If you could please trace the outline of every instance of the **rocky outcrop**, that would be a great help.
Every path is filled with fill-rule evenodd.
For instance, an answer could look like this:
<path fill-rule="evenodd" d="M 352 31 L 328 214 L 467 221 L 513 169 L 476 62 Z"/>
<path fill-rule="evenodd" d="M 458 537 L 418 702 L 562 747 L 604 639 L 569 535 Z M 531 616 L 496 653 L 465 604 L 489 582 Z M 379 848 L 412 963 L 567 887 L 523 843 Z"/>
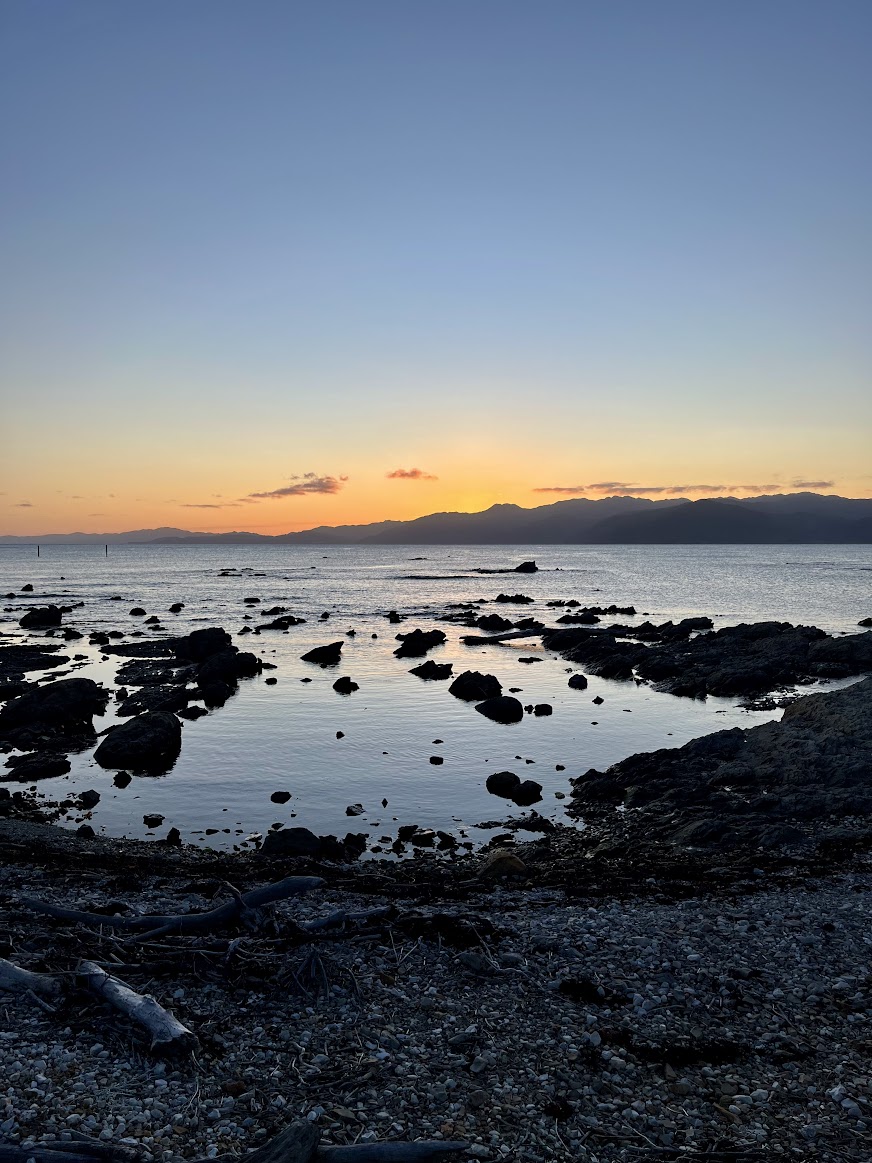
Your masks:
<path fill-rule="evenodd" d="M 44 686 L 31 686 L 21 696 L 6 703 L 0 711 L 0 734 L 20 727 L 91 731 L 93 715 L 102 713 L 108 699 L 108 693 L 94 681 L 86 678 L 60 679 Z"/>
<path fill-rule="evenodd" d="M 409 673 L 413 674 L 424 680 L 435 681 L 448 679 L 452 675 L 453 663 L 438 664 L 431 659 L 428 659 L 422 664 L 411 669 Z"/>
<path fill-rule="evenodd" d="M 341 659 L 341 651 L 344 644 L 341 640 L 326 645 L 314 648 L 301 656 L 301 660 L 322 666 L 338 665 Z"/>
<path fill-rule="evenodd" d="M 10 757 L 5 763 L 6 773 L 0 774 L 0 780 L 26 782 L 66 775 L 71 769 L 71 764 L 65 756 L 50 752 L 33 752 Z"/>
<path fill-rule="evenodd" d="M 580 816 L 616 803 L 639 810 L 634 827 L 679 844 L 764 844 L 785 835 L 784 826 L 809 827 L 829 818 L 872 816 L 872 679 L 866 679 L 845 690 L 806 696 L 785 709 L 783 720 L 744 730 L 736 728 L 699 738 L 682 747 L 634 755 L 602 772 L 593 769 L 573 781 L 573 813 Z"/>
<path fill-rule="evenodd" d="M 94 760 L 104 768 L 129 768 L 135 771 L 159 772 L 168 770 L 178 757 L 181 747 L 181 726 L 176 716 L 162 710 L 142 714 L 110 730 L 94 753 Z"/>
<path fill-rule="evenodd" d="M 62 617 L 62 609 L 53 604 L 46 607 L 34 607 L 27 611 L 19 621 L 19 626 L 26 629 L 39 629 L 54 628 L 61 625 Z"/>

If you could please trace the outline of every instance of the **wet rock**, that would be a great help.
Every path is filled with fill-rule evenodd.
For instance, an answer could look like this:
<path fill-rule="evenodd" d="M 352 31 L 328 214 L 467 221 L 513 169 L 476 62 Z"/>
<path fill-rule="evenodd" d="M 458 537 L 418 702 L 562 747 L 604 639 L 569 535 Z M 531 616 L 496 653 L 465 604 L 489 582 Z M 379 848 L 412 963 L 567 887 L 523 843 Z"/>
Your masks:
<path fill-rule="evenodd" d="M 229 650 L 232 646 L 232 641 L 230 635 L 220 627 L 210 627 L 196 630 L 181 638 L 172 641 L 173 652 L 179 657 L 196 662 L 202 662 L 211 656 L 219 652 Z"/>
<path fill-rule="evenodd" d="M 495 676 L 473 671 L 464 671 L 454 680 L 449 688 L 449 693 L 458 698 L 467 701 L 485 700 L 495 698 L 501 695 L 502 687 Z"/>
<path fill-rule="evenodd" d="M 494 600 L 498 603 L 525 604 L 531 604 L 534 599 L 528 596 L 521 594 L 511 594 L 499 593 Z"/>
<path fill-rule="evenodd" d="M 429 759 L 429 763 L 432 765 L 440 765 L 444 764 L 444 758 L 440 756 L 431 756 Z"/>
<path fill-rule="evenodd" d="M 273 803 L 283 804 L 289 801 L 292 797 L 291 793 L 287 791 L 276 791 L 271 794 L 270 799 Z"/>
<path fill-rule="evenodd" d="M 211 682 L 201 683 L 199 690 L 206 707 L 213 709 L 222 707 L 232 696 L 236 688 L 220 680 L 216 680 Z"/>
<path fill-rule="evenodd" d="M 553 708 L 550 704 L 544 703 L 534 705 L 534 715 L 540 717 L 551 716 L 553 713 Z"/>
<path fill-rule="evenodd" d="M 127 787 L 132 781 L 132 776 L 127 771 L 118 771 L 113 779 L 113 784 L 122 789 Z"/>
<path fill-rule="evenodd" d="M 249 652 L 240 652 L 233 648 L 216 651 L 199 664 L 196 674 L 197 681 L 201 688 L 213 682 L 221 682 L 232 688 L 236 687 L 239 679 L 254 677 L 261 671 L 262 665 L 257 656 Z"/>
<path fill-rule="evenodd" d="M 179 602 L 174 602 L 169 608 L 169 613 L 177 614 L 181 612 L 185 605 L 185 603 Z"/>
<path fill-rule="evenodd" d="M 359 685 L 348 676 L 342 676 L 332 684 L 333 690 L 344 695 L 349 695 L 360 689 Z"/>
<path fill-rule="evenodd" d="M 337 665 L 341 660 L 341 652 L 344 642 L 338 641 L 326 645 L 314 648 L 300 657 L 304 661 L 323 666 L 328 666 Z"/>
<path fill-rule="evenodd" d="M 129 612 L 130 616 L 145 616 L 147 612 L 144 608 L 140 607 L 133 607 Z"/>
<path fill-rule="evenodd" d="M 182 718 L 193 721 L 208 714 L 207 708 L 196 705 L 184 707 L 176 713 Z"/>
<path fill-rule="evenodd" d="M 159 827 L 164 821 L 165 817 L 158 813 L 151 813 L 143 815 L 143 824 L 149 829 L 154 829 Z"/>
<path fill-rule="evenodd" d="M 486 781 L 486 789 L 492 794 L 505 798 L 512 798 L 514 793 L 521 785 L 521 781 L 517 775 L 508 771 L 504 771 L 490 774 Z"/>
<path fill-rule="evenodd" d="M 268 832 L 261 844 L 259 851 L 265 855 L 274 856 L 302 856 L 317 857 L 322 853 L 322 840 L 307 828 L 299 827 L 280 829 Z"/>
<path fill-rule="evenodd" d="M 160 710 L 172 712 L 181 711 L 187 704 L 190 695 L 183 687 L 175 686 L 155 685 L 143 688 L 123 700 L 118 707 L 118 716 L 123 717 L 131 717 L 147 711 L 155 711 Z"/>
<path fill-rule="evenodd" d="M 414 657 L 421 657 L 436 646 L 441 645 L 446 641 L 446 634 L 440 630 L 423 631 L 418 628 L 406 634 L 398 634 L 397 638 L 401 640 L 401 645 L 393 652 L 395 657 L 399 658 Z"/>
<path fill-rule="evenodd" d="M 96 834 L 92 826 L 84 822 L 76 831 L 76 834 L 83 839 L 90 839 L 95 838 Z"/>
<path fill-rule="evenodd" d="M 872 628 L 872 617 L 868 617 L 863 619 L 858 622 L 858 626 L 868 628 Z"/>
<path fill-rule="evenodd" d="M 448 679 L 452 674 L 453 666 L 451 663 L 439 664 L 429 659 L 423 663 L 408 672 L 428 681 L 436 681 Z"/>
<path fill-rule="evenodd" d="M 264 680 L 265 684 L 272 686 L 276 685 L 278 681 L 276 677 L 269 677 Z"/>
<path fill-rule="evenodd" d="M 394 624 L 399 624 L 402 620 L 401 615 L 395 610 L 390 610 L 386 616 L 389 623 Z"/>
<path fill-rule="evenodd" d="M 90 810 L 100 802 L 100 793 L 93 789 L 89 789 L 79 794 L 78 801 L 80 807 L 86 810 Z"/>
<path fill-rule="evenodd" d="M 568 681 L 568 685 L 571 689 L 580 690 L 585 690 L 588 686 L 588 681 L 585 675 L 577 673 L 571 676 Z"/>
<path fill-rule="evenodd" d="M 604 699 L 600 696 L 596 696 L 592 699 L 592 703 L 596 705 L 600 705 L 604 703 Z"/>
<path fill-rule="evenodd" d="M 55 728 L 93 730 L 92 719 L 95 714 L 101 714 L 108 700 L 108 692 L 92 680 L 84 678 L 60 679 L 46 686 L 38 687 L 31 686 L 21 696 L 6 703 L 0 710 L 0 733 L 13 728 L 43 726 Z"/>
<path fill-rule="evenodd" d="M 182 840 L 180 832 L 178 828 L 173 827 L 168 832 L 164 842 L 166 845 L 174 847 L 182 847 Z"/>
<path fill-rule="evenodd" d="M 275 618 L 272 622 L 262 624 L 256 627 L 257 631 L 268 630 L 277 630 L 284 631 L 301 624 L 305 624 L 305 619 L 286 614 Z"/>
<path fill-rule="evenodd" d="M 6 702 L 19 696 L 24 693 L 27 688 L 27 684 L 23 682 L 7 682 L 5 683 L 0 683 L 0 703 Z"/>
<path fill-rule="evenodd" d="M 352 805 L 348 805 L 345 810 L 346 816 L 358 816 L 364 814 L 365 810 L 362 804 L 358 803 Z"/>
<path fill-rule="evenodd" d="M 514 572 L 521 573 L 533 573 L 538 572 L 538 567 L 535 561 L 524 561 L 514 568 Z"/>
<path fill-rule="evenodd" d="M 526 780 L 519 783 L 511 794 L 510 798 L 519 806 L 529 806 L 542 800 L 542 786 L 536 782 L 531 780 Z"/>
<path fill-rule="evenodd" d="M 512 629 L 513 623 L 509 620 L 495 613 L 488 615 L 484 615 L 475 620 L 475 625 L 485 631 L 494 633 L 506 630 Z"/>
<path fill-rule="evenodd" d="M 19 621 L 20 627 L 28 629 L 41 629 L 57 627 L 61 625 L 62 617 L 62 610 L 54 604 L 46 607 L 36 607 L 27 611 Z"/>
<path fill-rule="evenodd" d="M 483 877 L 494 878 L 512 875 L 522 875 L 526 873 L 526 865 L 511 849 L 497 848 L 492 850 L 486 855 L 480 872 Z"/>
<path fill-rule="evenodd" d="M 434 847 L 437 839 L 435 831 L 431 829 L 418 829 L 410 838 L 410 842 L 413 847 Z"/>
<path fill-rule="evenodd" d="M 6 762 L 5 766 L 9 771 L 9 775 L 0 775 L 0 779 L 28 782 L 65 775 L 71 770 L 70 761 L 64 756 L 49 752 L 35 752 L 10 757 Z"/>
<path fill-rule="evenodd" d="M 21 593 L 29 592 L 33 592 L 34 588 L 31 583 L 27 583 L 21 587 Z"/>
<path fill-rule="evenodd" d="M 181 729 L 178 719 L 168 712 L 158 711 L 145 713 L 111 729 L 104 738 L 94 754 L 95 762 L 106 768 L 131 768 L 135 770 L 156 771 L 167 770 L 175 761 L 181 749 Z"/>
<path fill-rule="evenodd" d="M 475 710 L 490 720 L 504 724 L 509 724 L 520 721 L 523 717 L 523 706 L 514 696 L 499 696 L 487 699 L 476 705 Z"/>
<path fill-rule="evenodd" d="M 62 636 L 65 641 L 73 641 L 82 639 L 85 636 L 80 632 L 70 627 L 66 627 L 63 631 Z"/>

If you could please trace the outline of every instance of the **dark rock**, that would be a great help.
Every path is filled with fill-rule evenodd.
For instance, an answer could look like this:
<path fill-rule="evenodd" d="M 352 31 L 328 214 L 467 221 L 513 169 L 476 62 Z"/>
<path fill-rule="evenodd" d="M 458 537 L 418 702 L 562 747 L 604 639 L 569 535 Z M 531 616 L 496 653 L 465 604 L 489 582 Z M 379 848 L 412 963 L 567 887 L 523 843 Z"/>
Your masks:
<path fill-rule="evenodd" d="M 406 634 L 398 634 L 397 638 L 401 640 L 401 645 L 393 653 L 397 658 L 416 657 L 421 657 L 431 649 L 444 643 L 446 639 L 445 633 L 439 630 L 423 631 L 418 628 Z"/>
<path fill-rule="evenodd" d="M 179 602 L 174 602 L 169 608 L 169 613 L 177 614 L 181 612 L 185 605 L 185 603 Z"/>
<path fill-rule="evenodd" d="M 110 644 L 110 638 L 108 634 L 101 632 L 93 632 L 90 637 L 89 641 L 90 645 L 105 646 Z"/>
<path fill-rule="evenodd" d="M 402 618 L 400 614 L 395 610 L 391 610 L 387 615 L 388 621 L 392 624 L 397 624 L 401 622 Z"/>
<path fill-rule="evenodd" d="M 596 705 L 600 705 L 604 703 L 604 699 L 600 696 L 596 696 L 592 699 L 592 703 Z"/>
<path fill-rule="evenodd" d="M 410 838 L 410 843 L 415 847 L 431 847 L 435 846 L 437 837 L 435 831 L 431 829 L 418 829 Z"/>
<path fill-rule="evenodd" d="M 341 651 L 344 644 L 343 641 L 337 641 L 326 645 L 314 648 L 300 657 L 304 661 L 323 666 L 327 666 L 338 665 L 341 659 Z"/>
<path fill-rule="evenodd" d="M 118 717 L 131 717 L 149 711 L 162 711 L 177 712 L 186 707 L 190 694 L 181 686 L 154 685 L 145 687 L 123 700 L 118 707 Z"/>
<path fill-rule="evenodd" d="M 180 832 L 178 828 L 173 827 L 168 832 L 164 842 L 169 846 L 176 847 L 182 847 L 182 840 Z"/>
<path fill-rule="evenodd" d="M 140 607 L 134 607 L 128 612 L 132 616 L 145 616 L 147 612 L 144 608 Z"/>
<path fill-rule="evenodd" d="M 511 696 L 498 696 L 485 699 L 475 707 L 476 711 L 491 720 L 499 723 L 508 724 L 520 721 L 523 717 L 523 707 L 517 699 Z"/>
<path fill-rule="evenodd" d="M 494 600 L 499 603 L 527 604 L 532 603 L 534 599 L 522 594 L 509 595 L 501 592 Z"/>
<path fill-rule="evenodd" d="M 276 685 L 278 681 L 276 677 L 269 677 L 264 680 L 265 685 Z"/>
<path fill-rule="evenodd" d="M 264 855 L 275 856 L 303 856 L 316 857 L 321 855 L 323 846 L 321 839 L 307 828 L 301 827 L 279 829 L 268 832 L 264 838 L 259 849 Z"/>
<path fill-rule="evenodd" d="M 568 681 L 568 686 L 573 689 L 580 690 L 585 690 L 588 686 L 588 681 L 585 675 L 577 673 L 571 676 Z"/>
<path fill-rule="evenodd" d="M 178 719 L 168 712 L 159 711 L 146 713 L 113 728 L 106 735 L 94 754 L 95 761 L 103 767 L 112 768 L 130 767 L 135 770 L 156 771 L 167 770 L 175 761 L 181 749 L 181 729 Z"/>
<path fill-rule="evenodd" d="M 597 615 L 589 611 L 582 611 L 575 614 L 565 614 L 555 620 L 561 624 L 569 624 L 592 625 L 598 623 L 600 619 Z"/>
<path fill-rule="evenodd" d="M 429 759 L 429 763 L 432 765 L 442 765 L 444 762 L 444 758 L 440 756 L 431 756 Z"/>
<path fill-rule="evenodd" d="M 79 794 L 78 801 L 81 808 L 89 810 L 96 806 L 100 801 L 100 793 L 93 789 L 89 789 Z"/>
<path fill-rule="evenodd" d="M 517 775 L 508 771 L 504 771 L 490 774 L 486 781 L 486 788 L 492 794 L 505 798 L 513 798 L 514 793 L 521 786 L 521 781 Z"/>
<path fill-rule="evenodd" d="M 526 657 L 522 656 L 517 659 L 518 662 L 522 664 L 532 664 L 544 661 L 544 659 L 540 657 L 536 656 L 530 656 Z"/>
<path fill-rule="evenodd" d="M 511 621 L 495 613 L 488 615 L 484 615 L 475 620 L 475 625 L 485 631 L 494 633 L 511 629 L 513 625 Z"/>
<path fill-rule="evenodd" d="M 73 641 L 82 639 L 85 636 L 80 632 L 70 627 L 66 627 L 63 631 L 62 637 L 63 637 L 65 641 Z"/>
<path fill-rule="evenodd" d="M 439 664 L 430 659 L 412 669 L 408 672 L 428 681 L 435 681 L 448 679 L 452 674 L 453 666 L 451 663 Z"/>
<path fill-rule="evenodd" d="M 27 611 L 19 621 L 20 627 L 28 629 L 40 629 L 57 627 L 61 625 L 62 617 L 62 610 L 53 604 L 46 607 L 35 607 Z"/>
<path fill-rule="evenodd" d="M 291 793 L 286 791 L 276 791 L 270 795 L 271 802 L 283 804 L 289 801 L 292 797 Z"/>
<path fill-rule="evenodd" d="M 244 604 L 251 605 L 260 604 L 261 600 L 260 598 L 255 596 L 247 597 L 243 599 Z"/>
<path fill-rule="evenodd" d="M 868 617 L 863 619 L 858 622 L 858 626 L 868 628 L 872 628 L 872 617 Z"/>
<path fill-rule="evenodd" d="M 231 637 L 226 631 L 218 627 L 210 627 L 193 631 L 186 636 L 172 641 L 173 651 L 178 657 L 201 663 L 214 654 L 230 649 L 232 645 Z"/>
<path fill-rule="evenodd" d="M 472 671 L 465 671 L 455 678 L 448 690 L 455 697 L 468 701 L 473 701 L 496 698 L 501 695 L 502 687 L 495 676 Z"/>
<path fill-rule="evenodd" d="M 197 681 L 201 688 L 215 682 L 221 682 L 232 688 L 236 688 L 239 678 L 250 678 L 260 673 L 262 666 L 256 655 L 248 652 L 240 652 L 234 648 L 217 651 L 206 658 L 197 668 Z"/>
<path fill-rule="evenodd" d="M 542 786 L 536 782 L 531 780 L 526 780 L 519 783 L 519 785 L 512 793 L 510 797 L 518 806 L 529 806 L 542 800 Z"/>
<path fill-rule="evenodd" d="M 534 573 L 539 571 L 535 561 L 524 561 L 514 568 L 514 572 L 523 573 Z"/>
<path fill-rule="evenodd" d="M 286 614 L 276 618 L 272 621 L 268 623 L 262 624 L 256 627 L 257 631 L 268 630 L 277 630 L 284 631 L 301 624 L 305 624 L 305 619 Z"/>
<path fill-rule="evenodd" d="M 127 771 L 118 771 L 113 779 L 114 785 L 120 788 L 126 788 L 132 781 L 132 776 Z"/>
<path fill-rule="evenodd" d="M 398 839 L 403 842 L 409 841 L 415 834 L 418 830 L 418 824 L 410 824 L 408 825 L 401 825 L 398 830 Z"/>
<path fill-rule="evenodd" d="M 28 592 L 33 592 L 34 588 L 30 582 L 21 587 L 21 593 Z"/>
<path fill-rule="evenodd" d="M 52 778 L 67 774 L 72 769 L 69 760 L 64 756 L 47 752 L 34 752 L 10 757 L 6 762 L 5 766 L 11 774 L 0 778 L 25 782 L 29 782 L 41 779 Z"/>
<path fill-rule="evenodd" d="M 534 716 L 545 717 L 553 715 L 553 708 L 550 704 L 544 703 L 534 705 Z"/>
<path fill-rule="evenodd" d="M 346 816 L 356 816 L 364 814 L 365 809 L 362 804 L 358 803 L 352 805 L 348 805 L 345 810 Z"/>
<path fill-rule="evenodd" d="M 196 705 L 188 706 L 178 711 L 177 714 L 184 719 L 193 721 L 208 714 L 207 708 Z"/>
<path fill-rule="evenodd" d="M 158 813 L 150 813 L 143 816 L 143 824 L 150 830 L 159 827 L 164 821 L 165 817 Z"/>
<path fill-rule="evenodd" d="M 332 684 L 334 690 L 338 693 L 345 695 L 349 695 L 359 689 L 359 685 L 348 676 L 342 676 Z"/>
<path fill-rule="evenodd" d="M 24 682 L 8 682 L 6 683 L 0 683 L 0 703 L 6 702 L 12 699 L 17 698 L 25 692 L 28 685 Z"/>
<path fill-rule="evenodd" d="M 32 727 L 36 725 L 68 729 L 93 730 L 92 719 L 94 715 L 103 713 L 109 693 L 92 680 L 83 678 L 60 679 L 44 687 L 31 686 L 20 697 L 6 703 L 0 710 L 0 732 L 17 727 Z"/>
<path fill-rule="evenodd" d="M 214 709 L 223 706 L 234 693 L 235 688 L 220 680 L 200 684 L 200 692 L 206 707 Z"/>
<path fill-rule="evenodd" d="M 76 834 L 83 839 L 90 839 L 95 838 L 96 834 L 92 826 L 84 822 L 76 831 Z"/>

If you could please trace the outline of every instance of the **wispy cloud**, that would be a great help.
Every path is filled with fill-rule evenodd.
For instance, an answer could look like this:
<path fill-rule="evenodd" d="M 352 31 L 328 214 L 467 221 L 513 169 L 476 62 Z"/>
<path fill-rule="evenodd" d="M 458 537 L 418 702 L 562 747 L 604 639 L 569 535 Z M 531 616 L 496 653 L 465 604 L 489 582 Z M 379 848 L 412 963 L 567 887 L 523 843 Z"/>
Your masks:
<path fill-rule="evenodd" d="M 19 507 L 28 508 L 33 507 L 32 503 L 28 501 L 23 501 L 15 504 L 13 507 Z"/>
<path fill-rule="evenodd" d="M 399 468 L 386 473 L 388 479 L 410 480 L 421 481 L 435 481 L 440 479 L 436 476 L 418 468 L 407 469 Z"/>
<path fill-rule="evenodd" d="M 267 491 L 250 493 L 245 500 L 277 499 L 288 497 L 301 496 L 313 494 L 335 494 L 339 492 L 348 478 L 347 476 L 319 476 L 312 472 L 290 477 L 291 484 Z"/>
<path fill-rule="evenodd" d="M 221 509 L 227 507 L 238 507 L 239 502 L 224 502 L 220 503 L 181 503 L 180 507 L 198 509 Z"/>
<path fill-rule="evenodd" d="M 741 493 L 759 494 L 788 492 L 792 489 L 818 489 L 834 487 L 835 481 L 813 481 L 794 479 L 790 485 L 774 483 L 713 484 L 707 483 L 660 485 L 654 486 L 618 481 L 596 482 L 586 485 L 534 487 L 533 492 L 572 495 L 592 494 L 603 496 L 607 495 L 630 496 L 650 496 L 717 495 Z"/>
<path fill-rule="evenodd" d="M 105 515 L 104 513 L 98 512 L 96 513 L 91 513 L 87 515 L 90 517 L 101 517 Z"/>

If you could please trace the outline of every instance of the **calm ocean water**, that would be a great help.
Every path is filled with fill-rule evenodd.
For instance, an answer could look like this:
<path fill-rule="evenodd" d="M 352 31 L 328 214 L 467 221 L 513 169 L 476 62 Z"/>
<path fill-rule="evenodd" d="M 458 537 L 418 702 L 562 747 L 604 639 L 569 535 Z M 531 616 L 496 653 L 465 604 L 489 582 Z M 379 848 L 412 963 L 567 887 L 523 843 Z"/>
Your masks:
<path fill-rule="evenodd" d="M 463 628 L 433 621 L 446 604 L 520 591 L 536 599 L 532 606 L 491 608 L 509 616 L 538 616 L 551 625 L 557 612 L 545 609 L 547 600 L 576 598 L 584 604 L 633 605 L 653 622 L 706 613 L 720 626 L 768 618 L 815 625 L 832 632 L 855 632 L 859 618 L 872 615 L 872 546 L 754 546 L 314 547 L 260 546 L 109 546 L 57 546 L 0 548 L 0 592 L 17 591 L 29 581 L 36 592 L 9 602 L 0 624 L 4 642 L 16 641 L 22 603 L 85 603 L 64 620 L 80 630 L 139 629 L 127 611 L 136 604 L 161 617 L 169 633 L 218 624 L 235 635 L 244 624 L 244 597 L 259 597 L 264 606 L 280 604 L 309 621 L 291 630 L 235 639 L 278 667 L 241 686 L 226 706 L 183 726 L 183 751 L 173 770 L 163 777 L 138 777 L 123 791 L 86 753 L 73 757 L 70 776 L 38 785 L 52 799 L 92 787 L 102 794 L 91 824 L 110 835 L 147 836 L 142 815 L 157 811 L 188 840 L 226 847 L 277 822 L 302 824 L 320 833 L 366 830 L 374 839 L 395 834 L 399 823 L 445 828 L 479 842 L 492 834 L 474 825 L 507 817 L 507 804 L 485 792 L 486 775 L 505 768 L 542 783 L 544 799 L 534 810 L 560 820 L 569 777 L 643 750 L 679 745 L 710 730 L 765 721 L 781 714 L 743 711 L 728 699 L 698 702 L 655 693 L 646 687 L 594 678 L 583 693 L 567 688 L 567 663 L 545 652 L 536 639 L 485 648 L 460 645 Z M 505 686 L 523 687 L 522 702 L 551 702 L 555 714 L 506 727 L 492 723 L 447 693 L 448 683 L 425 683 L 407 672 L 417 661 L 394 659 L 395 632 L 416 627 L 445 629 L 449 640 L 428 657 L 496 674 Z M 350 628 L 340 667 L 323 671 L 298 659 L 310 647 L 342 638 Z M 96 649 L 74 642 L 63 652 L 88 654 L 88 665 L 75 673 L 111 683 L 121 659 L 102 661 Z M 473 569 L 510 567 L 534 557 L 541 569 L 536 575 L 475 575 Z M 346 673 L 361 685 L 351 697 L 332 691 L 334 678 Z M 392 608 L 410 616 L 402 627 L 390 626 L 383 615 Z M 269 801 L 277 789 L 293 793 L 283 807 Z M 344 809 L 362 803 L 366 814 L 350 819 Z M 174 600 L 186 603 L 181 616 L 165 613 Z M 544 660 L 535 666 L 517 661 L 535 654 Z M 114 722 L 111 705 L 98 730 Z M 445 759 L 437 768 L 428 761 L 435 754 Z"/>

